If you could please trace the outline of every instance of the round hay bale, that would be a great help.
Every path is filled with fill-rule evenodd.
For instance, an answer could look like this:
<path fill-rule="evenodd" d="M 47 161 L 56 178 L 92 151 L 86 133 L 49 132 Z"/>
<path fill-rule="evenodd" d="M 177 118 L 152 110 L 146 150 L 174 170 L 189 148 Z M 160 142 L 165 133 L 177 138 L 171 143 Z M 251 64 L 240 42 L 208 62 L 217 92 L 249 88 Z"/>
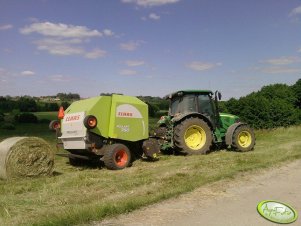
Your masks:
<path fill-rule="evenodd" d="M 7 178 L 34 177 L 44 175 L 51 175 L 53 171 L 54 161 L 54 154 L 51 150 L 50 145 L 44 140 L 40 138 L 34 137 L 14 137 L 3 140 L 0 144 L 0 178 L 7 179 Z"/>

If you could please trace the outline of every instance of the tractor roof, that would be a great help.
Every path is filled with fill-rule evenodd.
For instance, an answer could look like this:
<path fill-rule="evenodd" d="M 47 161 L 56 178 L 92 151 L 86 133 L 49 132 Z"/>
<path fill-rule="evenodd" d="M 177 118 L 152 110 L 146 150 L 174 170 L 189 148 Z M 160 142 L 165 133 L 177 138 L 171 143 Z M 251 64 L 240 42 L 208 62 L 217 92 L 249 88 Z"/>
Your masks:
<path fill-rule="evenodd" d="M 177 96 L 181 96 L 187 94 L 209 94 L 213 95 L 213 92 L 210 90 L 181 90 L 170 94 L 166 96 L 165 95 L 165 99 L 170 99 Z"/>

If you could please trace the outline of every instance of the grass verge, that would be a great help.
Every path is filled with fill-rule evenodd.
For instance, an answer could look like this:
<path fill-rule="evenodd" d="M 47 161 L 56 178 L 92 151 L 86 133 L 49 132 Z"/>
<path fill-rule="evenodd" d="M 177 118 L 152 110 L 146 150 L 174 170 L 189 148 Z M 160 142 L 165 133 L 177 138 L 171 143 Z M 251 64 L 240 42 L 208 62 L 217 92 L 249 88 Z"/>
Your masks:
<path fill-rule="evenodd" d="M 150 204 L 191 191 L 198 187 L 221 179 L 234 177 L 240 172 L 256 170 L 273 166 L 288 161 L 301 158 L 301 143 L 300 139 L 301 127 L 292 127 L 290 128 L 281 128 L 269 131 L 257 131 L 257 143 L 254 151 L 245 153 L 231 152 L 223 150 L 206 155 L 192 156 L 162 156 L 158 162 L 146 162 L 139 160 L 135 161 L 132 167 L 119 171 L 113 171 L 86 166 L 77 168 L 70 166 L 64 158 L 56 157 L 55 173 L 54 177 L 43 177 L 43 178 L 0 181 L 0 225 L 69 225 L 82 224 L 109 216 L 113 216 L 131 211 L 143 206 Z M 54 140 L 44 134 L 45 138 L 54 145 Z"/>

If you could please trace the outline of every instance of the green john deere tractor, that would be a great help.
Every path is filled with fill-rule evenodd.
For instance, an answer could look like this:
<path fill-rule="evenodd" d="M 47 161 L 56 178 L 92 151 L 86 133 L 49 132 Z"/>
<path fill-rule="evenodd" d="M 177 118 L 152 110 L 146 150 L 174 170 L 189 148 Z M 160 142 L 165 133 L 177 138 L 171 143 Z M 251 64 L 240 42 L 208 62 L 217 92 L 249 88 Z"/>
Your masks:
<path fill-rule="evenodd" d="M 205 90 L 186 90 L 173 93 L 165 97 L 170 100 L 169 116 L 162 116 L 158 122 L 159 126 L 155 131 L 155 136 L 160 138 L 161 150 L 174 149 L 180 152 L 188 154 L 204 154 L 209 151 L 212 145 L 232 147 L 233 149 L 244 152 L 253 150 L 255 143 L 255 138 L 253 130 L 245 123 L 240 121 L 239 117 L 231 114 L 219 113 L 218 102 L 221 98 L 220 92 L 216 91 L 214 96 L 213 91 Z"/>

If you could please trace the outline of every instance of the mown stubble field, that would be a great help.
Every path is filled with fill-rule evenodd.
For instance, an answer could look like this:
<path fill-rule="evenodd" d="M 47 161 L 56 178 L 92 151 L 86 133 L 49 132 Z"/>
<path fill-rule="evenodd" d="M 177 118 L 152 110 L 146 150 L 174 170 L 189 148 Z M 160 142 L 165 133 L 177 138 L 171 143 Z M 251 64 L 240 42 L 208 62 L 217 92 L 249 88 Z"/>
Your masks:
<path fill-rule="evenodd" d="M 74 167 L 69 164 L 67 159 L 56 156 L 55 161 L 55 171 L 52 177 L 15 179 L 6 181 L 0 180 L 0 225 L 70 225 L 81 224 L 132 211 L 138 208 L 189 192 L 203 185 L 224 179 L 230 179 L 242 172 L 252 171 L 266 168 L 301 158 L 301 143 L 300 138 L 301 126 L 284 128 L 267 131 L 256 131 L 257 140 L 255 150 L 251 152 L 241 153 L 224 150 L 213 152 L 207 155 L 185 156 L 162 155 L 158 162 L 147 162 L 140 160 L 134 161 L 133 166 L 120 171 L 112 171 L 96 166 L 86 165 L 82 167 Z M 39 136 L 47 140 L 56 152 L 54 134 L 48 131 L 48 125 L 39 124 L 37 125 L 17 125 L 17 130 L 6 132 L 0 129 L 0 140 L 13 135 Z"/>

